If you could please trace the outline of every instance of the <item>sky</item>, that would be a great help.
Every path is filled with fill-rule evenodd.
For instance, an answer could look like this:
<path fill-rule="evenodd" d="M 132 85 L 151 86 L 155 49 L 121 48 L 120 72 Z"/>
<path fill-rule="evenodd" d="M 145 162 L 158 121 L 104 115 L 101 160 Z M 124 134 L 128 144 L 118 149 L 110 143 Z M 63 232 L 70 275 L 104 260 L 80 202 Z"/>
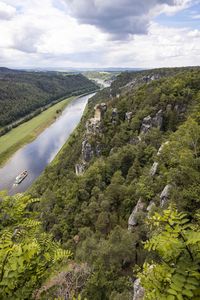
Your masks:
<path fill-rule="evenodd" d="M 145 68 L 200 65 L 200 0 L 0 0 L 0 66 L 12 68 L 102 68 L 110 67 Z"/>

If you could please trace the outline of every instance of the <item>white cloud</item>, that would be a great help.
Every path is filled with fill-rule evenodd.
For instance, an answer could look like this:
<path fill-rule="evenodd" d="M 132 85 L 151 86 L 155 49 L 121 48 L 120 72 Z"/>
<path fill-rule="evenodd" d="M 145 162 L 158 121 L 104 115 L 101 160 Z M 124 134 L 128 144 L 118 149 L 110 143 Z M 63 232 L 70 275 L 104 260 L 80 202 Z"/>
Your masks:
<path fill-rule="evenodd" d="M 93 24 L 79 24 L 76 18 L 69 14 L 67 3 L 63 0 L 4 0 L 4 4 L 10 7 L 11 14 L 9 18 L 0 20 L 0 30 L 1 34 L 0 45 L 0 63 L 2 66 L 15 67 L 91 67 L 114 66 L 141 67 L 195 65 L 200 63 L 199 57 L 200 49 L 200 31 L 196 29 L 192 30 L 185 28 L 169 28 L 161 26 L 148 20 L 149 24 L 147 35 L 132 35 L 127 39 L 123 39 L 119 41 L 110 39 L 109 33 L 103 31 Z M 178 10 L 188 5 L 188 1 L 183 0 L 178 2 L 176 8 Z M 112 3 L 109 1 L 98 0 L 97 3 L 101 3 L 103 10 Z M 169 13 L 168 6 L 162 6 L 162 10 L 151 12 L 154 15 L 167 9 L 165 12 Z M 114 4 L 121 3 L 121 0 L 116 0 Z M 85 1 L 79 0 L 80 3 Z"/>
<path fill-rule="evenodd" d="M 3 2 L 0 1 L 0 20 L 6 20 L 10 19 L 15 15 L 16 11 L 16 9 L 12 6 Z"/>

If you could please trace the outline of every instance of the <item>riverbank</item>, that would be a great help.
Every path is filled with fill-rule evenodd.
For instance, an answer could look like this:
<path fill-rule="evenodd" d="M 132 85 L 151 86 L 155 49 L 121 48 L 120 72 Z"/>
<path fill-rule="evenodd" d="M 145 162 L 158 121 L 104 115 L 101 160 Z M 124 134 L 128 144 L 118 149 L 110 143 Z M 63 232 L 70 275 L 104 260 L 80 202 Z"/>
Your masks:
<path fill-rule="evenodd" d="M 51 125 L 64 109 L 76 96 L 73 96 L 57 103 L 30 120 L 20 125 L 12 130 L 6 134 L 0 137 L 0 167 L 19 149 L 26 144 L 32 141 L 45 129 Z"/>

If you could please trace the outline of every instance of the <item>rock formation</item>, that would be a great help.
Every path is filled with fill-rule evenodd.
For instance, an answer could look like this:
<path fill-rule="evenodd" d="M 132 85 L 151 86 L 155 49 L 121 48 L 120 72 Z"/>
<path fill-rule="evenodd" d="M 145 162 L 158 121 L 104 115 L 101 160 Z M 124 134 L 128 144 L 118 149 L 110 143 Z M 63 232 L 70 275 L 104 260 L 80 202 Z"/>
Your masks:
<path fill-rule="evenodd" d="M 137 213 L 141 211 L 143 211 L 145 204 L 142 200 L 141 198 L 140 198 L 137 203 L 132 212 L 128 220 L 128 230 L 132 230 L 133 227 L 137 225 L 138 221 L 137 223 Z"/>
<path fill-rule="evenodd" d="M 150 170 L 150 173 L 149 173 L 151 177 L 154 177 L 157 171 L 158 167 L 158 162 L 154 162 Z"/>
<path fill-rule="evenodd" d="M 148 206 L 147 209 L 148 212 L 152 212 L 150 211 L 156 206 L 154 201 L 153 200 L 151 201 L 150 202 Z"/>
<path fill-rule="evenodd" d="M 126 112 L 125 117 L 125 121 L 126 119 L 129 123 L 131 119 L 133 114 L 132 112 Z"/>
<path fill-rule="evenodd" d="M 82 162 L 75 165 L 75 171 L 77 176 L 79 176 L 83 174 L 85 170 L 86 165 L 85 164 L 83 161 Z"/>
<path fill-rule="evenodd" d="M 145 290 L 144 289 L 141 285 L 140 283 L 140 279 L 136 279 L 134 282 L 134 293 L 133 300 L 142 300 L 144 298 L 144 294 Z"/>
<path fill-rule="evenodd" d="M 160 129 L 161 129 L 163 122 L 163 114 L 162 110 L 159 110 L 154 117 L 152 117 L 149 115 L 143 119 L 142 124 L 140 130 L 140 134 L 144 134 L 148 132 L 152 127 L 156 127 Z"/>
<path fill-rule="evenodd" d="M 93 157 L 94 156 L 94 152 L 91 145 L 88 141 L 87 139 L 83 141 L 82 144 L 82 155 L 83 159 L 85 162 L 89 162 Z"/>
<path fill-rule="evenodd" d="M 165 206 L 169 198 L 169 195 L 172 188 L 172 185 L 171 184 L 167 184 L 164 188 L 160 195 L 160 206 L 163 207 Z"/>

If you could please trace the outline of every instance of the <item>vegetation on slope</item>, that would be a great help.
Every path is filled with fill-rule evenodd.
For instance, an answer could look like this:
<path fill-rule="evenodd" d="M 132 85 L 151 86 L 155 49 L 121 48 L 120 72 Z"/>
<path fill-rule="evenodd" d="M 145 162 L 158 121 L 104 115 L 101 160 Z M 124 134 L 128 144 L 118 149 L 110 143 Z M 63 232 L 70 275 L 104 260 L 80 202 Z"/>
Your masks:
<path fill-rule="evenodd" d="M 32 190 L 33 194 L 43 198 L 37 209 L 44 213 L 42 219 L 44 230 L 52 233 L 56 239 L 61 240 L 64 247 L 71 249 L 74 253 L 76 261 L 87 263 L 91 269 L 91 273 L 82 291 L 82 295 L 90 299 L 129 299 L 132 292 L 133 267 L 137 265 L 142 268 L 144 261 L 153 260 L 158 264 L 161 258 L 158 252 L 155 256 L 152 251 L 148 254 L 142 245 L 153 233 L 145 221 L 147 214 L 146 208 L 153 199 L 155 205 L 151 213 L 155 210 L 162 214 L 162 207 L 160 201 L 160 195 L 164 187 L 169 183 L 172 188 L 166 207 L 170 202 L 180 210 L 188 213 L 192 224 L 197 224 L 194 214 L 199 208 L 199 172 L 200 126 L 199 112 L 200 98 L 200 72 L 198 68 L 194 69 L 171 71 L 171 76 L 152 81 L 147 84 L 139 84 L 131 88 L 123 89 L 120 96 L 112 97 L 117 91 L 116 86 L 121 87 L 120 78 L 111 87 L 111 98 L 108 89 L 96 95 L 89 105 L 88 115 L 83 118 L 81 126 L 64 149 L 54 165 L 48 167 L 43 176 L 37 181 Z M 94 150 L 97 144 L 101 146 L 101 156 L 92 158 L 87 169 L 82 176 L 75 176 L 74 167 L 80 156 L 85 132 L 85 123 L 88 117 L 92 117 L 94 104 L 105 101 L 108 108 L 102 120 L 101 134 L 96 134 L 88 140 Z M 161 128 L 153 127 L 144 134 L 140 133 L 143 120 L 149 115 L 153 118 L 160 109 L 164 115 Z M 127 229 L 127 222 L 131 212 L 140 198 L 145 207 L 136 213 L 136 224 L 132 231 Z M 155 176 L 150 176 L 150 168 L 155 161 L 159 164 Z M 125 112 L 132 112 L 132 117 L 130 121 L 125 120 Z M 161 155 L 157 155 L 159 148 L 164 141 L 168 141 L 162 150 Z M 118 111 L 113 123 L 113 108 Z M 148 295 L 148 284 L 144 284 L 147 290 L 146 295 Z M 172 252 L 177 250 L 172 246 Z M 186 294 L 182 299 L 188 299 Z M 140 134 L 140 139 L 136 138 Z"/>
<path fill-rule="evenodd" d="M 82 75 L 80 74 L 64 76 L 55 72 L 32 72 L 18 71 L 1 68 L 0 71 L 0 127 L 2 127 L 18 120 L 46 105 L 51 103 L 59 98 L 82 94 L 95 90 L 97 88 L 95 84 Z"/>
<path fill-rule="evenodd" d="M 101 300 L 127 300 L 132 298 L 133 282 L 138 276 L 145 289 L 145 298 L 155 300 L 165 299 L 174 300 L 199 299 L 200 256 L 199 220 L 200 206 L 199 190 L 200 182 L 199 170 L 200 140 L 200 69 L 173 70 L 167 78 L 162 77 L 162 70 L 155 72 L 161 75 L 159 79 L 145 82 L 139 74 L 134 86 L 120 82 L 120 76 L 110 88 L 100 92 L 90 101 L 87 112 L 78 128 L 61 151 L 55 163 L 51 164 L 33 186 L 31 190 L 32 197 L 41 198 L 30 210 L 32 216 L 38 219 L 47 235 L 51 234 L 55 240 L 60 241 L 63 247 L 74 253 L 74 266 L 56 273 L 46 279 L 38 293 L 41 299 L 64 299 L 67 293 L 78 298 L 80 292 L 82 298 Z M 86 122 L 94 115 L 94 104 L 106 102 L 107 110 L 102 117 L 100 126 L 89 137 L 86 133 Z M 75 165 L 83 154 L 83 143 L 87 137 L 91 156 L 81 177 L 75 174 Z M 154 121 L 162 111 L 162 122 Z M 128 224 L 129 217 L 134 213 L 134 222 Z M 126 112 L 132 112 L 131 119 L 126 118 Z M 153 70 L 144 76 L 152 76 Z M 154 162 L 157 166 L 152 174 Z M 94 150 L 98 144 L 98 151 Z M 126 84 L 126 88 L 120 88 Z"/>

